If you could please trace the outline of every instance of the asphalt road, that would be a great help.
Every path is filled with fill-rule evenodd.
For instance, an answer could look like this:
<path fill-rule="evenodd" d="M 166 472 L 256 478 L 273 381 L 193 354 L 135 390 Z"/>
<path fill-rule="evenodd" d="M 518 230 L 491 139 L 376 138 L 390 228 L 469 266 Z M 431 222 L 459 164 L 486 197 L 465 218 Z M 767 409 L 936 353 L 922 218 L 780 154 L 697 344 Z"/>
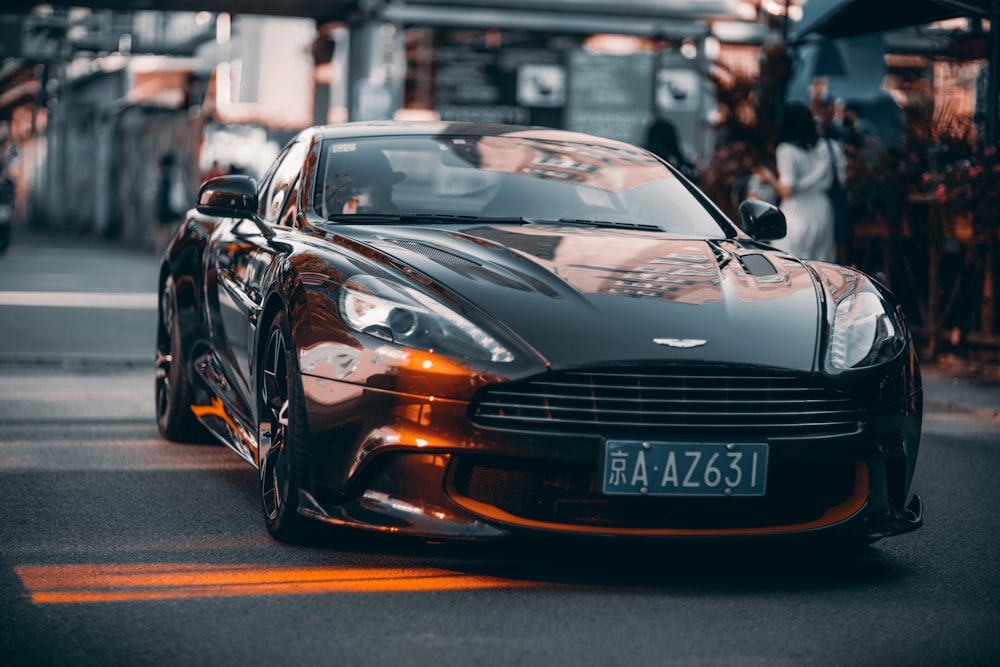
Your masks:
<path fill-rule="evenodd" d="M 465 548 L 320 530 L 313 545 L 293 547 L 271 541 L 261 522 L 254 472 L 224 447 L 175 445 L 159 438 L 153 418 L 152 342 L 155 263 L 152 256 L 70 239 L 18 239 L 0 263 L 0 619 L 0 665 L 519 665 L 1000 665 L 1000 420 L 990 408 L 996 384 L 952 379 L 928 368 L 928 417 L 915 486 L 926 503 L 926 527 L 859 552 L 752 550 L 733 544 L 710 549 L 559 545 Z"/>

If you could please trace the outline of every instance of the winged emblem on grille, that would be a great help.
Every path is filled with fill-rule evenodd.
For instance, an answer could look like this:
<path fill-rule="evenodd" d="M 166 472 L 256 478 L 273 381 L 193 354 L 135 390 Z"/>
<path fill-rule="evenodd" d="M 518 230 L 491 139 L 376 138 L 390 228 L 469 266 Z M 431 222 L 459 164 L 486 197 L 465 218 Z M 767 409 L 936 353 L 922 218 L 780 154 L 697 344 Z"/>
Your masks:
<path fill-rule="evenodd" d="M 653 342 L 659 345 L 663 345 L 676 348 L 686 349 L 701 346 L 706 344 L 708 340 L 700 339 L 690 339 L 668 338 L 654 338 Z"/>

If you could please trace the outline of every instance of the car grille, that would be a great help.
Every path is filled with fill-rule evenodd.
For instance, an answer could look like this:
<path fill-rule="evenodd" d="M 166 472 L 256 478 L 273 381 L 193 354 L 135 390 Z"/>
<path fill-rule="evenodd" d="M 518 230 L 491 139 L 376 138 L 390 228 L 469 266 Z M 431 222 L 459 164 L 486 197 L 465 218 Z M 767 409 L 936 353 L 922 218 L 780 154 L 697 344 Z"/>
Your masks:
<path fill-rule="evenodd" d="M 856 433 L 859 427 L 856 402 L 842 392 L 792 375 L 757 372 L 742 374 L 714 369 L 673 368 L 666 370 L 599 370 L 553 373 L 518 382 L 486 386 L 476 396 L 471 407 L 471 419 L 480 426 L 514 429 L 613 434 L 644 433 L 664 437 L 685 436 L 718 439 L 756 439 L 816 437 Z"/>
<path fill-rule="evenodd" d="M 540 462 L 464 457 L 456 461 L 452 493 L 488 505 L 525 520 L 575 526 L 604 527 L 621 529 L 734 530 L 796 525 L 819 520 L 831 508 L 847 502 L 856 488 L 856 464 L 851 461 L 798 462 L 771 465 L 766 496 L 739 498 L 630 497 L 604 496 L 596 491 L 595 472 L 591 464 L 562 462 L 548 465 Z"/>

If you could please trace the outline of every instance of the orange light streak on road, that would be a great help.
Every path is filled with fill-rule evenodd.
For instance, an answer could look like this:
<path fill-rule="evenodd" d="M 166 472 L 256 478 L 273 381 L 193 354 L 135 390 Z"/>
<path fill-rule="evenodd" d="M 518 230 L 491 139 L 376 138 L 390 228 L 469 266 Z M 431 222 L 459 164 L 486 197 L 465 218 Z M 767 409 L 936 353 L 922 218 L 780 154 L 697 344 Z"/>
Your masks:
<path fill-rule="evenodd" d="M 217 597 L 351 593 L 373 593 L 541 587 L 551 584 L 466 574 L 433 568 L 289 568 L 242 565 L 140 564 L 136 565 L 83 565 L 19 566 L 14 568 L 35 604 L 60 604 Z"/>

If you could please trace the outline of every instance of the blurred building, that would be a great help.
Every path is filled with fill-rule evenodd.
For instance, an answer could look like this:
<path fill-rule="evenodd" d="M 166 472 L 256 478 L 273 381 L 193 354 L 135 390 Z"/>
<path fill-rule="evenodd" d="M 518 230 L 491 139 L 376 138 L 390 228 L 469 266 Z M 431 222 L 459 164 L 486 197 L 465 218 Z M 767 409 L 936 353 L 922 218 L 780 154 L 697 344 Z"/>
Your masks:
<path fill-rule="evenodd" d="M 647 127 L 658 116 L 675 123 L 688 158 L 704 166 L 715 150 L 720 126 L 719 82 L 753 80 L 742 102 L 778 106 L 786 94 L 812 96 L 817 78 L 831 91 L 882 89 L 885 63 L 914 64 L 912 52 L 893 62 L 888 45 L 875 55 L 844 42 L 835 47 L 839 63 L 878 57 L 877 67 L 852 66 L 848 74 L 826 71 L 806 51 L 829 47 L 809 45 L 783 63 L 766 55 L 789 43 L 806 0 L 293 0 L 277 3 L 258 0 L 162 0 L 157 11 L 135 11 L 127 0 L 80 0 L 80 8 L 13 0 L 0 11 L 0 140 L 15 148 L 20 220 L 75 228 L 145 244 L 151 238 L 156 166 L 162 154 L 174 153 L 187 170 L 192 197 L 204 173 L 221 167 L 258 175 L 293 131 L 314 123 L 397 118 L 417 118 L 535 124 L 593 133 L 641 144 Z M 785 91 L 766 84 L 795 75 Z M 932 57 L 920 72 L 942 75 Z M 978 71 L 956 74 L 964 82 Z"/>
<path fill-rule="evenodd" d="M 645 127 L 658 115 L 673 119 L 692 158 L 712 149 L 714 96 L 707 73 L 719 47 L 711 32 L 712 19 L 736 20 L 734 0 L 617 0 L 398 1 L 382 2 L 349 1 L 272 3 L 208 0 L 201 5 L 216 11 L 124 11 L 130 3 L 81 0 L 79 9 L 13 0 L 24 12 L 1 15 L 0 118 L 8 122 L 10 141 L 18 147 L 19 218 L 147 243 L 151 235 L 159 157 L 172 152 L 187 169 L 192 198 L 202 174 L 219 166 L 259 174 L 292 132 L 311 123 L 421 116 L 452 120 L 529 123 L 586 131 L 642 144 Z M 188 8 L 197 3 L 164 0 L 162 9 Z"/>
<path fill-rule="evenodd" d="M 201 12 L 120 11 L 46 6 L 20 16 L 4 15 L 11 40 L 0 40 L 4 58 L 0 74 L 0 117 L 10 144 L 16 147 L 17 158 L 12 163 L 17 182 L 18 219 L 38 225 L 54 225 L 143 245 L 152 242 L 161 157 L 170 153 L 184 169 L 192 203 L 203 174 L 214 166 L 260 175 L 292 133 L 312 121 L 313 62 L 310 53 L 316 22 L 307 18 L 248 16 L 231 21 L 228 14 Z"/>

